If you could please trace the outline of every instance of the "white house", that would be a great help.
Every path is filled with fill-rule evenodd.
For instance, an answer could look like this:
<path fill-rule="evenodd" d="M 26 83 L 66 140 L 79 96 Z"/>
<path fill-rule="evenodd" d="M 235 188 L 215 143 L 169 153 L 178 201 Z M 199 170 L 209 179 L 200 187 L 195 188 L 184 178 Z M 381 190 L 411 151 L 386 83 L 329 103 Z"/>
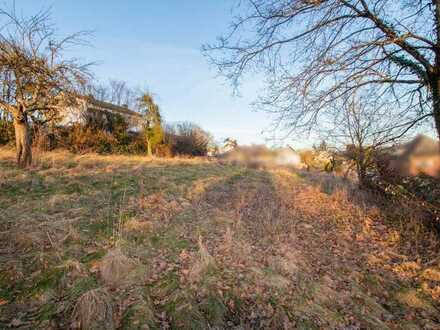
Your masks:
<path fill-rule="evenodd" d="M 139 113 L 129 109 L 128 107 L 115 105 L 107 102 L 99 101 L 90 96 L 80 96 L 78 99 L 78 105 L 74 107 L 70 107 L 66 109 L 59 123 L 60 125 L 67 126 L 76 123 L 84 123 L 86 119 L 86 114 L 89 116 L 94 114 L 96 115 L 101 114 L 105 115 L 102 118 L 106 120 L 105 114 L 118 114 L 124 117 L 128 125 L 128 130 L 132 132 L 137 132 L 141 130 L 143 116 Z"/>

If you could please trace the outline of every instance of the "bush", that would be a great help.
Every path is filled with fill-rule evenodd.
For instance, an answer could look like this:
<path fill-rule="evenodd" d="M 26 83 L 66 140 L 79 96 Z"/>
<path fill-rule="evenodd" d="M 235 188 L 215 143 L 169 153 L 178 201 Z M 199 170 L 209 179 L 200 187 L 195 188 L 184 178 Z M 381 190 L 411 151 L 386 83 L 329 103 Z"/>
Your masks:
<path fill-rule="evenodd" d="M 83 127 L 79 125 L 72 126 L 68 135 L 68 142 L 69 148 L 72 152 L 81 153 L 90 152 L 107 153 L 111 153 L 116 145 L 118 145 L 118 141 L 112 134 L 102 130 L 93 129 L 88 127 Z"/>
<path fill-rule="evenodd" d="M 117 141 L 119 145 L 128 145 L 132 142 L 132 138 L 129 133 L 128 130 L 128 125 L 124 117 L 118 114 L 112 114 L 109 118 L 109 127 L 108 131 L 114 136 Z"/>
<path fill-rule="evenodd" d="M 100 153 L 133 153 L 137 154 L 146 152 L 146 143 L 141 134 L 128 132 L 128 125 L 124 117 L 118 114 L 107 113 L 103 114 L 92 112 L 84 113 L 84 118 L 85 126 L 77 123 L 69 127 L 62 127 L 57 129 L 56 140 L 57 138 L 57 146 L 67 148 L 71 151 L 77 153 L 95 152 Z"/>
<path fill-rule="evenodd" d="M 188 122 L 184 122 L 173 125 L 170 125 L 165 128 L 165 144 L 169 146 L 173 154 L 178 155 L 201 156 L 207 155 L 209 146 L 212 140 L 212 136 L 193 123 Z"/>
<path fill-rule="evenodd" d="M 161 145 L 157 145 L 156 148 L 155 153 L 157 157 L 168 158 L 172 157 L 173 155 L 173 151 L 170 145 L 164 144 L 159 144 Z"/>
<path fill-rule="evenodd" d="M 133 154 L 147 154 L 147 146 L 146 141 L 142 134 L 138 133 L 127 133 L 122 140 L 117 138 L 118 142 L 113 148 L 112 152 L 116 153 Z"/>

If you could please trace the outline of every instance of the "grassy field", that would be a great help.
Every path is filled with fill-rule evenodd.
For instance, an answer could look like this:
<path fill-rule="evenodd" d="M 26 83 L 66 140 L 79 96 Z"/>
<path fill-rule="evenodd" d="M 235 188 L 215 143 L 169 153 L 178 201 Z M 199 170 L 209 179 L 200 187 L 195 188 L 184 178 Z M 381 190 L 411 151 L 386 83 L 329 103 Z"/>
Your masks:
<path fill-rule="evenodd" d="M 16 168 L 12 151 L 0 148 L 0 328 L 43 329 L 225 329 L 440 329 L 440 261 L 423 259 L 418 252 L 424 245 L 407 245 L 398 226 L 392 225 L 381 209 L 350 185 L 328 175 L 298 172 L 284 169 L 260 170 L 222 164 L 204 159 L 153 160 L 140 157 L 87 155 L 81 156 L 60 152 L 37 155 L 34 167 L 27 172 Z"/>

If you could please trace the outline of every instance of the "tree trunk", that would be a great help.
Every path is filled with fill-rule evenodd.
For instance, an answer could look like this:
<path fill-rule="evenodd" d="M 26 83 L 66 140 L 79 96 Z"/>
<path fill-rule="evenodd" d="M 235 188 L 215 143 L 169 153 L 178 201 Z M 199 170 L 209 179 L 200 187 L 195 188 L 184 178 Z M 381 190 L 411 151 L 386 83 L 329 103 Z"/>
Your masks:
<path fill-rule="evenodd" d="M 147 155 L 150 157 L 152 157 L 152 150 L 151 143 L 150 139 L 148 139 L 147 144 Z"/>
<path fill-rule="evenodd" d="M 431 84 L 433 104 L 433 114 L 437 132 L 437 135 L 440 141 L 440 49 L 440 4 L 439 0 L 432 0 L 432 2 L 435 7 L 435 23 L 436 41 L 437 47 L 435 53 L 435 66 L 433 76 L 431 79 Z"/>
<path fill-rule="evenodd" d="M 28 117 L 24 114 L 20 116 L 14 116 L 14 123 L 16 143 L 16 149 L 17 163 L 19 166 L 24 168 L 31 165 L 32 161 L 31 137 L 30 132 L 29 124 L 27 118 Z"/>
<path fill-rule="evenodd" d="M 434 80 L 431 84 L 432 89 L 433 109 L 433 114 L 438 138 L 440 141 L 440 79 L 434 79 Z"/>
<path fill-rule="evenodd" d="M 367 165 L 365 151 L 362 147 L 359 147 L 358 153 L 356 161 L 357 172 L 359 185 L 362 189 L 363 188 L 367 185 Z"/>
<path fill-rule="evenodd" d="M 366 181 L 366 169 L 365 165 L 358 160 L 357 164 L 356 165 L 357 169 L 358 183 L 361 188 L 365 187 Z"/>

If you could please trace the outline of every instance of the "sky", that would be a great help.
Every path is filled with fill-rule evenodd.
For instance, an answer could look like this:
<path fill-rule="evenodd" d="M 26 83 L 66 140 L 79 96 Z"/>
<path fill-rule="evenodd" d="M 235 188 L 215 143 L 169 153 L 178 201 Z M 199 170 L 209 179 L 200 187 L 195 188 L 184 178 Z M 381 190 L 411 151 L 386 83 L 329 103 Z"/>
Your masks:
<path fill-rule="evenodd" d="M 167 122 L 192 121 L 211 133 L 220 142 L 228 136 L 238 139 L 239 144 L 250 144 L 273 143 L 269 132 L 271 120 L 268 114 L 254 111 L 251 104 L 256 98 L 262 86 L 258 79 L 250 77 L 244 81 L 237 96 L 228 82 L 217 76 L 216 71 L 203 56 L 200 50 L 203 44 L 215 42 L 216 38 L 226 32 L 232 17 L 231 10 L 235 0 L 128 0 L 124 1 L 108 0 L 15 0 L 16 10 L 26 15 L 33 14 L 42 9 L 51 9 L 52 18 L 61 36 L 85 30 L 92 30 L 91 46 L 77 48 L 73 54 L 86 62 L 97 62 L 91 69 L 98 80 L 105 82 L 110 79 L 124 80 L 134 87 L 140 86 L 145 87 L 155 94 L 163 116 Z M 9 3 L 3 0 L 4 5 Z"/>

